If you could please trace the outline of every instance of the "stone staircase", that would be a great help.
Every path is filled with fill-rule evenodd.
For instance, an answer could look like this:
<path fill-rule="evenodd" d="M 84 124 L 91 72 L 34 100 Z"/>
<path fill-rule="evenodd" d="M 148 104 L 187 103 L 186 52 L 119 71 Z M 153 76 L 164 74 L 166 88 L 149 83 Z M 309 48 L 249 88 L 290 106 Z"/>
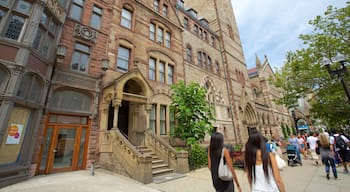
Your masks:
<path fill-rule="evenodd" d="M 136 146 L 136 149 L 142 154 L 148 155 L 152 157 L 152 173 L 153 177 L 155 177 L 170 174 L 174 172 L 174 170 L 169 168 L 169 165 L 163 160 L 159 156 L 146 146 Z"/>

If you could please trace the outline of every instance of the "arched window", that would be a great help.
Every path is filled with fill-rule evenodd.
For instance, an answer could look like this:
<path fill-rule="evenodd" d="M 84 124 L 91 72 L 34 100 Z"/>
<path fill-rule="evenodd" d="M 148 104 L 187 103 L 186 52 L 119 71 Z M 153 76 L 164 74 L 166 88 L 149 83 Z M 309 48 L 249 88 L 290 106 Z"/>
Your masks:
<path fill-rule="evenodd" d="M 87 112 L 88 114 L 91 110 L 92 98 L 86 94 L 80 92 L 69 90 L 59 90 L 54 93 L 52 97 L 52 103 L 50 104 L 50 108 L 53 109 L 64 111 Z"/>
<path fill-rule="evenodd" d="M 22 77 L 19 88 L 16 95 L 26 100 L 29 100 L 35 102 L 40 102 L 41 97 L 42 93 L 42 89 L 43 87 L 41 79 L 37 76 L 36 75 L 27 73 Z"/>
<path fill-rule="evenodd" d="M 0 67 L 0 93 L 1 93 L 5 86 L 7 82 L 8 77 L 6 71 Z"/>

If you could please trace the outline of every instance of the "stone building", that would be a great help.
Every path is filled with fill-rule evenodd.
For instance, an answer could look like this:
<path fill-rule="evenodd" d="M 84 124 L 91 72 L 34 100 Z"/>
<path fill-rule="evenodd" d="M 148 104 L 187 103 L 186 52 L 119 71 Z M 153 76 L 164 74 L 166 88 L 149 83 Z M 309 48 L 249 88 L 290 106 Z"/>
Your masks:
<path fill-rule="evenodd" d="M 293 123 L 289 110 L 285 107 L 281 105 L 277 105 L 274 100 L 281 97 L 281 95 L 277 88 L 272 85 L 269 81 L 270 78 L 274 78 L 274 73 L 270 65 L 266 55 L 262 64 L 260 60 L 256 55 L 256 67 L 248 70 L 249 77 L 254 100 L 255 102 L 256 112 L 258 119 L 258 123 L 255 128 L 268 137 L 273 136 L 283 136 L 281 128 L 282 124 L 292 127 Z"/>
<path fill-rule="evenodd" d="M 198 1 L 166 0 L 1 0 L 0 6 L 0 121 L 0 187 L 39 174 L 44 174 L 85 169 L 96 163 L 100 166 L 146 183 L 152 182 L 154 176 L 171 172 L 183 173 L 188 171 L 187 152 L 174 150 L 168 137 L 175 122 L 169 107 L 171 103 L 169 90 L 171 85 L 181 80 L 188 82 L 197 82 L 208 90 L 207 100 L 215 108 L 216 126 L 225 136 L 225 141 L 229 143 L 240 143 L 245 142 L 251 129 L 268 130 L 270 125 L 277 129 L 278 121 L 286 121 L 283 111 L 275 110 L 270 93 L 274 93 L 263 80 L 257 83 L 256 87 L 265 91 L 263 103 L 254 100 L 250 79 L 247 71 L 242 47 L 230 0 L 204 0 Z M 265 77 L 265 70 L 259 70 L 261 77 Z"/>

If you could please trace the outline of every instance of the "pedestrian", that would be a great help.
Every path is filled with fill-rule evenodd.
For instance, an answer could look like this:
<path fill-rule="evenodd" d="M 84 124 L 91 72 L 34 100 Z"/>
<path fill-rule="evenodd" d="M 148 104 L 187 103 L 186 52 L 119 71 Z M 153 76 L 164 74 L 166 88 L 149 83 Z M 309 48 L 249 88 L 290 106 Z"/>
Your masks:
<path fill-rule="evenodd" d="M 245 168 L 247 173 L 248 181 L 250 185 L 252 192 L 264 191 L 275 192 L 285 192 L 286 190 L 278 169 L 277 166 L 276 160 L 273 154 L 268 152 L 266 148 L 266 144 L 264 138 L 261 133 L 256 131 L 256 132 L 251 133 L 245 146 Z"/>
<path fill-rule="evenodd" d="M 325 164 L 325 166 L 326 176 L 329 181 L 330 177 L 329 174 L 330 170 L 330 166 L 332 169 L 333 175 L 336 180 L 338 178 L 337 173 L 336 167 L 335 165 L 333 145 L 333 141 L 330 141 L 330 140 L 326 134 L 322 133 L 318 135 L 320 136 L 319 137 L 320 147 L 319 145 L 321 158 L 323 164 Z"/>
<path fill-rule="evenodd" d="M 230 156 L 229 152 L 224 146 L 224 141 L 223 136 L 220 132 L 216 132 L 211 135 L 210 144 L 208 152 L 208 167 L 211 172 L 212 179 L 213 185 L 217 192 L 233 192 L 234 190 L 234 185 L 232 180 L 228 181 L 224 181 L 219 178 L 218 175 L 218 169 L 220 161 L 222 157 L 222 150 L 224 153 L 224 159 L 232 173 L 233 178 L 238 188 L 238 191 L 240 192 L 242 191 L 235 171 L 232 165 L 232 160 Z"/>
<path fill-rule="evenodd" d="M 300 146 L 300 153 L 302 153 L 304 157 L 305 160 L 307 158 L 306 149 L 306 142 L 303 138 L 300 133 L 298 133 L 297 138 L 298 142 Z"/>
<path fill-rule="evenodd" d="M 311 158 L 313 161 L 314 159 L 317 167 L 319 164 L 318 160 L 319 160 L 318 156 L 316 152 L 317 142 L 318 138 L 317 137 L 317 133 L 315 132 L 311 133 L 310 132 L 310 136 L 307 138 L 307 142 L 309 145 L 309 147 L 311 155 Z"/>
<path fill-rule="evenodd" d="M 294 134 L 291 134 L 289 139 L 288 140 L 290 144 L 295 146 L 296 148 L 297 157 L 298 161 L 301 161 L 300 153 L 300 149 L 301 147 L 298 141 L 297 136 L 296 138 Z"/>
<path fill-rule="evenodd" d="M 346 137 L 338 131 L 335 132 L 337 133 L 333 135 L 334 138 L 335 150 L 339 155 L 342 161 L 343 167 L 344 167 L 344 171 L 345 173 L 349 173 L 347 166 L 347 165 L 350 161 L 350 154 L 349 141 L 347 137 Z M 339 143 L 344 142 L 345 142 L 345 146 L 343 148 L 341 144 Z"/>

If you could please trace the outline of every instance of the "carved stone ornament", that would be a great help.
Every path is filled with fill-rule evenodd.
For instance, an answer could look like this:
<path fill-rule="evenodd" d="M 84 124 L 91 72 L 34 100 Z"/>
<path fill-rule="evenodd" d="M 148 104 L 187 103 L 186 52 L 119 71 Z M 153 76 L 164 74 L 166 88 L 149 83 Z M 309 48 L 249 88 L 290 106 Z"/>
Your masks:
<path fill-rule="evenodd" d="M 79 24 L 75 24 L 74 31 L 74 35 L 75 37 L 79 37 L 85 40 L 92 41 L 90 42 L 96 43 L 97 36 L 97 32 L 90 28 Z"/>

